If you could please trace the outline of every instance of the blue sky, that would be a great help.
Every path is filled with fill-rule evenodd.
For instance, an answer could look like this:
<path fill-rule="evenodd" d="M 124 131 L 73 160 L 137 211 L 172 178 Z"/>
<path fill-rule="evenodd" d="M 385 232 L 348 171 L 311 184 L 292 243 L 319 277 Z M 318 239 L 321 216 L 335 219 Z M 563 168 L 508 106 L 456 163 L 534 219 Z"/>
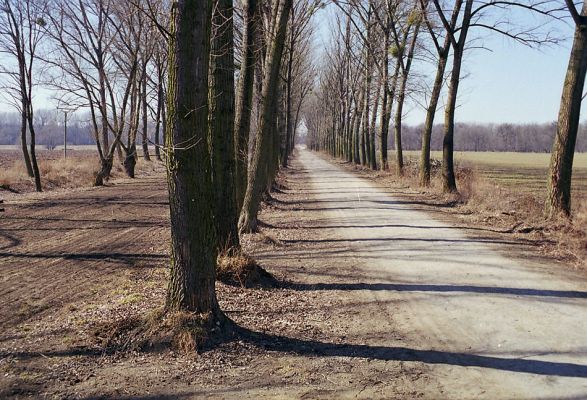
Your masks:
<path fill-rule="evenodd" d="M 570 50 L 573 32 L 572 27 L 564 23 L 556 23 L 559 34 L 568 40 L 561 45 L 539 49 L 532 49 L 495 35 L 485 35 L 482 43 L 493 51 L 474 49 L 466 52 L 463 71 L 466 76 L 461 85 L 456 120 L 464 122 L 512 122 L 517 123 L 548 122 L 556 120 L 562 87 Z M 315 49 L 318 53 L 322 51 L 329 40 L 334 5 L 319 12 L 315 21 L 316 27 Z M 424 112 L 415 102 L 407 102 L 405 121 L 410 124 L 418 124 L 423 122 Z M 50 99 L 51 93 L 42 89 L 37 91 L 34 105 L 38 108 L 53 108 L 55 104 Z M 426 66 L 421 71 L 427 71 L 428 79 L 432 80 L 434 71 L 433 66 Z M 0 111 L 12 111 L 12 110 L 0 97 Z M 436 122 L 442 122 L 442 110 L 438 111 Z M 472 35 L 480 34 L 477 29 Z"/>
<path fill-rule="evenodd" d="M 567 40 L 560 45 L 532 49 L 495 34 L 489 35 L 478 28 L 472 30 L 470 36 L 480 38 L 474 43 L 483 45 L 491 50 L 471 49 L 466 52 L 463 67 L 463 75 L 467 75 L 460 86 L 456 119 L 462 122 L 511 122 L 515 123 L 550 122 L 556 120 L 557 116 L 562 88 L 572 42 L 573 28 L 565 23 L 559 22 L 551 26 Z M 316 51 L 321 51 L 329 39 L 333 9 L 327 9 L 320 12 L 316 20 L 317 30 Z M 406 108 L 407 114 L 403 119 L 410 124 L 418 124 L 423 122 L 424 110 L 412 101 Z M 435 70 L 429 66 L 421 70 L 427 72 L 431 81 Z M 523 16 L 521 23 L 532 23 L 532 17 Z M 442 110 L 438 111 L 436 122 L 442 122 Z"/>

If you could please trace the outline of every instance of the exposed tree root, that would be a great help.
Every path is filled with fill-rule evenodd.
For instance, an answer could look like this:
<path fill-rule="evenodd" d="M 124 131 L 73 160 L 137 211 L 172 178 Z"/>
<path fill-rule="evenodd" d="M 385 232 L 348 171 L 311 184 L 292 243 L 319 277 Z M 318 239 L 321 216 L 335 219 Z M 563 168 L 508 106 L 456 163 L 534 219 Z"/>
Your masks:
<path fill-rule="evenodd" d="M 112 322 L 101 324 L 94 329 L 94 336 L 97 342 L 106 352 L 147 351 L 163 351 L 168 349 L 187 354 L 201 352 L 234 336 L 235 324 L 222 313 L 212 314 L 214 313 L 201 314 L 182 311 L 171 311 L 157 310 L 144 319 L 136 318 L 126 318 Z"/>

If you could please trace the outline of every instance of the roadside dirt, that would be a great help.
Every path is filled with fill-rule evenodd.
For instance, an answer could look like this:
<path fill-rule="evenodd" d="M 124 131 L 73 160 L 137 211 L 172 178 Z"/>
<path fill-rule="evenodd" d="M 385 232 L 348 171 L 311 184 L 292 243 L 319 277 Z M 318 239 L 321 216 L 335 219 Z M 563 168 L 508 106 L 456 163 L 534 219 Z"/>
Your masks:
<path fill-rule="evenodd" d="M 587 396 L 587 325 L 587 294 L 584 275 L 561 272 L 535 260 L 522 264 L 500 255 L 498 248 L 507 247 L 513 253 L 526 247 L 524 241 L 497 241 L 480 230 L 456 229 L 434 218 L 438 206 L 394 198 L 393 190 L 385 192 L 308 152 L 302 152 L 280 178 L 283 189 L 261 212 L 262 233 L 244 237 L 244 248 L 283 283 L 280 287 L 247 289 L 217 284 L 221 307 L 243 330 L 237 338 L 196 356 L 170 352 L 118 353 L 102 348 L 104 338 L 94 336 L 98 326 L 133 316 L 144 316 L 162 306 L 165 290 L 168 238 L 168 208 L 163 175 L 134 180 L 122 180 L 108 187 L 10 198 L 0 222 L 0 398 L 300 398 L 555 398 L 582 398 Z"/>
<path fill-rule="evenodd" d="M 515 251 L 507 254 L 507 248 L 498 249 L 512 257 L 548 259 L 562 268 L 587 271 L 587 227 L 585 215 L 586 204 L 581 191 L 573 194 L 574 216 L 572 222 L 561 218 L 546 222 L 543 217 L 544 200 L 535 193 L 527 193 L 528 187 L 524 186 L 519 191 L 501 186 L 489 180 L 478 177 L 474 171 L 469 168 L 457 168 L 457 177 L 460 194 L 443 194 L 442 189 L 438 186 L 439 176 L 433 178 L 433 187 L 427 188 L 418 187 L 418 164 L 408 158 L 405 177 L 399 177 L 392 171 L 374 171 L 369 168 L 321 155 L 322 158 L 358 176 L 383 189 L 394 189 L 394 196 L 424 207 L 424 211 L 432 207 L 434 217 L 454 226 L 483 229 L 485 234 L 504 239 L 532 243 L 532 252 Z M 437 176 L 441 171 L 433 171 Z"/>

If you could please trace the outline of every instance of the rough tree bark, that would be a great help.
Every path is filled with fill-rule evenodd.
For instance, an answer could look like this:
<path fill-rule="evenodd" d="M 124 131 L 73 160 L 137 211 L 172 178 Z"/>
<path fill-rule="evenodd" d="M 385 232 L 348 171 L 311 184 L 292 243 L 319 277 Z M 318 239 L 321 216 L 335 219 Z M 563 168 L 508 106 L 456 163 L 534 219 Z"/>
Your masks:
<path fill-rule="evenodd" d="M 445 27 L 445 40 L 441 48 L 438 41 L 431 22 L 427 13 L 428 0 L 420 0 L 422 15 L 432 39 L 438 55 L 438 59 L 437 70 L 429 103 L 426 112 L 424 128 L 422 134 L 422 143 L 419 174 L 420 186 L 426 187 L 430 185 L 431 166 L 430 163 L 431 139 L 432 131 L 438 103 L 441 92 L 444 79 L 444 75 L 449 55 L 453 37 L 453 32 L 455 28 L 462 5 L 462 0 L 457 0 L 454 5 L 450 22 Z"/>
<path fill-rule="evenodd" d="M 238 213 L 236 200 L 235 181 L 236 158 L 235 154 L 234 133 L 235 102 L 234 91 L 233 11 L 233 0 L 216 0 L 212 19 L 213 29 L 211 50 L 209 96 L 210 136 L 210 143 L 212 163 L 212 174 L 216 206 L 215 217 L 217 233 L 217 245 L 219 250 L 232 250 L 240 247 L 237 226 Z"/>
<path fill-rule="evenodd" d="M 215 292 L 216 244 L 214 218 L 214 195 L 212 184 L 210 155 L 207 144 L 208 128 L 208 83 L 212 0 L 179 0 L 174 3 L 172 10 L 169 47 L 168 126 L 167 143 L 167 165 L 170 200 L 171 240 L 171 268 L 165 308 L 169 311 L 186 311 L 221 316 Z"/>
<path fill-rule="evenodd" d="M 557 130 L 552 150 L 549 173 L 548 192 L 546 203 L 546 216 L 552 218 L 561 215 L 568 217 L 571 215 L 571 186 L 573 161 L 578 130 L 585 77 L 587 70 L 587 0 L 584 1 L 580 15 L 571 2 L 566 2 L 576 23 L 575 33 L 562 93 L 558 118 Z"/>
<path fill-rule="evenodd" d="M 369 164 L 371 169 L 375 170 L 377 169 L 376 152 L 376 146 L 375 141 L 376 131 L 377 111 L 379 107 L 379 103 L 381 96 L 382 89 L 385 92 L 384 83 L 380 81 L 377 85 L 377 90 L 375 98 L 375 102 L 373 106 L 369 131 L 369 138 L 368 136 L 369 144 Z"/>
<path fill-rule="evenodd" d="M 160 144 L 161 144 L 160 135 L 162 123 L 161 123 L 163 103 L 164 103 L 163 74 L 162 69 L 158 66 L 157 100 L 156 118 L 155 135 L 155 156 L 157 161 L 162 161 L 161 155 Z"/>
<path fill-rule="evenodd" d="M 439 54 L 436 74 L 428 106 L 426 112 L 424 127 L 422 133 L 422 142 L 419 177 L 420 186 L 426 187 L 430 186 L 431 167 L 430 162 L 431 140 L 433 124 L 444 79 L 444 75 L 450 49 L 450 38 L 447 36 L 443 47 Z"/>
<path fill-rule="evenodd" d="M 243 233 L 257 231 L 257 217 L 261 196 L 266 187 L 267 171 L 270 156 L 273 131 L 278 98 L 279 73 L 283 54 L 288 18 L 294 0 L 283 0 L 283 5 L 279 14 L 275 37 L 271 42 L 265 67 L 265 75 L 263 79 L 263 84 L 259 123 L 253 156 L 251 163 L 247 188 L 239 221 L 239 231 Z"/>
<path fill-rule="evenodd" d="M 420 21 L 418 20 L 415 25 L 406 60 L 405 65 L 403 65 L 403 61 L 398 57 L 397 63 L 402 66 L 402 75 L 397 94 L 396 111 L 394 119 L 394 132 L 396 151 L 396 170 L 398 175 L 402 176 L 404 171 L 402 140 L 402 129 L 403 107 L 405 99 L 407 83 L 417 42 L 420 25 Z M 406 35 L 403 40 L 402 46 L 406 43 L 409 27 L 406 31 Z M 397 79 L 398 75 L 393 78 Z M 400 57 L 404 57 L 402 53 Z"/>
<path fill-rule="evenodd" d="M 256 56 L 254 40 L 257 34 L 258 19 L 257 14 L 257 0 L 245 0 L 244 8 L 245 12 L 244 20 L 245 28 L 243 36 L 243 59 L 238 86 L 237 100 L 235 114 L 235 139 L 236 169 L 235 173 L 236 177 L 236 187 L 237 209 L 241 211 L 247 184 L 248 162 L 248 148 L 253 98 Z"/>
<path fill-rule="evenodd" d="M 145 161 L 151 161 L 148 145 L 148 117 L 147 110 L 148 106 L 147 95 L 147 60 L 143 60 L 143 68 L 141 74 L 141 87 L 140 91 L 142 111 L 142 146 L 143 156 Z"/>
<path fill-rule="evenodd" d="M 454 130 L 457 95 L 460 82 L 460 75 L 465 44 L 470 24 L 473 0 L 466 0 L 463 18 L 459 33 L 459 40 L 452 39 L 454 51 L 452 69 L 449 84 L 445 114 L 445 124 L 443 142 L 442 184 L 444 193 L 453 193 L 457 191 L 456 179 L 454 169 Z M 448 34 L 453 35 L 452 30 L 447 28 Z M 440 9 L 437 0 L 434 0 L 436 7 Z"/>

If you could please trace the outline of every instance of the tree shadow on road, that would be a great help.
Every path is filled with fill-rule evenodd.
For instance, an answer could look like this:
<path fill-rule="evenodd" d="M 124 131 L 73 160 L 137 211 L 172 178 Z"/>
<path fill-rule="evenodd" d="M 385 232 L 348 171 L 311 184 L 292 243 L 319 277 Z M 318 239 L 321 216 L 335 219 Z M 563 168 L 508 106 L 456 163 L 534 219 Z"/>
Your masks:
<path fill-rule="evenodd" d="M 302 356 L 321 357 L 345 357 L 387 361 L 420 362 L 426 364 L 484 368 L 503 371 L 549 376 L 587 378 L 587 365 L 562 362 L 537 360 L 522 358 L 507 358 L 448 351 L 416 349 L 400 346 L 373 346 L 367 345 L 323 342 L 315 340 L 308 340 L 252 331 L 241 327 L 236 327 L 236 334 L 227 341 L 232 342 L 236 340 L 241 341 L 268 351 L 294 354 Z M 12 352 L 6 355 L 0 352 L 0 356 L 10 356 L 14 358 L 23 360 L 40 357 L 75 357 L 79 356 L 94 357 L 100 357 L 104 356 L 104 351 L 94 348 L 80 347 L 43 353 L 35 352 Z"/>
<path fill-rule="evenodd" d="M 400 346 L 375 346 L 352 344 L 339 344 L 293 338 L 256 332 L 240 328 L 239 336 L 241 340 L 268 350 L 272 351 L 293 353 L 299 355 L 317 357 L 344 357 L 361 358 L 388 361 L 421 362 L 427 364 L 441 364 L 466 367 L 475 367 L 514 372 L 553 376 L 587 378 L 587 365 L 560 362 L 536 360 L 517 358 L 504 358 L 456 352 L 433 350 L 414 349 Z"/>
<path fill-rule="evenodd" d="M 447 293 L 456 292 L 486 294 L 498 294 L 518 296 L 553 297 L 568 298 L 587 299 L 587 292 L 581 291 L 550 290 L 544 289 L 518 288 L 463 285 L 447 285 L 413 284 L 377 283 L 372 284 L 362 283 L 317 283 L 315 284 L 290 284 L 286 287 L 296 290 L 305 291 L 336 290 L 349 291 L 357 290 L 411 292 L 432 292 Z"/>

